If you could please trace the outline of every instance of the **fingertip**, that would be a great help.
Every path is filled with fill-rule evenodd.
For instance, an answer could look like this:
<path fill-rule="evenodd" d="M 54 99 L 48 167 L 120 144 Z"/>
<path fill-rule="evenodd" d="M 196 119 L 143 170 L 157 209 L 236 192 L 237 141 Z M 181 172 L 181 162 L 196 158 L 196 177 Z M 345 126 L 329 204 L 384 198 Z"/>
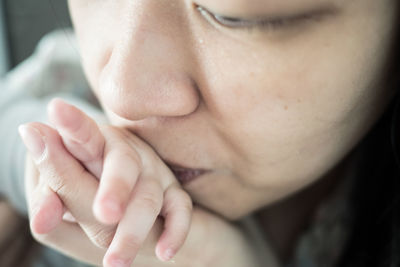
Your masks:
<path fill-rule="evenodd" d="M 193 205 L 189 196 L 180 188 L 171 187 L 165 192 L 165 196 L 162 215 L 165 217 L 164 230 L 161 236 L 160 236 L 156 252 L 158 257 L 162 260 L 167 261 L 171 259 L 182 247 L 189 233 L 191 222 Z"/>
<path fill-rule="evenodd" d="M 163 248 L 161 244 L 159 243 L 158 243 L 155 250 L 156 255 L 158 259 L 164 262 L 171 261 L 176 254 L 175 250 L 171 248 Z"/>
<path fill-rule="evenodd" d="M 95 201 L 93 207 L 93 212 L 95 216 L 101 223 L 108 224 L 114 224 L 119 222 L 122 216 L 123 212 L 123 208 L 122 206 L 116 198 L 111 196 L 100 196 L 95 199 Z"/>
<path fill-rule="evenodd" d="M 59 98 L 54 98 L 49 102 L 47 106 L 47 110 L 49 118 L 49 121 L 54 125 L 58 124 L 59 122 L 59 114 L 58 110 L 60 109 L 60 105 L 61 105 L 65 102 Z"/>
<path fill-rule="evenodd" d="M 62 220 L 63 212 L 63 204 L 55 193 L 49 189 L 45 189 L 41 196 L 41 199 L 37 202 L 36 207 L 31 208 L 35 211 L 31 214 L 31 221 L 30 225 L 32 230 L 35 234 L 45 234 L 49 233 L 55 229 L 59 224 Z"/>
<path fill-rule="evenodd" d="M 100 177 L 102 170 L 102 160 L 105 142 L 104 138 L 98 127 L 97 123 L 81 110 L 74 106 L 63 101 L 63 100 L 56 98 L 51 101 L 48 106 L 48 114 L 50 122 L 52 123 L 60 135 L 64 145 L 70 154 L 82 163 L 86 169 L 98 178 Z"/>
<path fill-rule="evenodd" d="M 188 229 L 184 229 L 182 232 L 182 229 L 165 229 L 158 241 L 155 252 L 157 256 L 157 258 L 161 260 L 162 261 L 169 261 L 173 258 L 183 245 L 186 239 L 188 233 Z"/>
<path fill-rule="evenodd" d="M 51 123 L 58 127 L 60 127 L 64 129 L 68 129 L 76 127 L 77 123 L 77 119 L 79 118 L 79 115 L 76 109 L 71 105 L 63 101 L 62 99 L 58 98 L 53 98 L 49 103 L 47 108 L 49 117 L 49 119 Z"/>
<path fill-rule="evenodd" d="M 133 259 L 124 259 L 120 257 L 117 254 L 110 252 L 109 249 L 103 259 L 103 266 L 106 267 L 130 267 L 133 261 Z"/>
<path fill-rule="evenodd" d="M 57 98 L 53 98 L 48 104 L 47 108 L 49 112 L 54 110 L 58 108 L 56 107 L 61 104 L 61 106 L 64 102 L 61 98 L 55 97 Z"/>

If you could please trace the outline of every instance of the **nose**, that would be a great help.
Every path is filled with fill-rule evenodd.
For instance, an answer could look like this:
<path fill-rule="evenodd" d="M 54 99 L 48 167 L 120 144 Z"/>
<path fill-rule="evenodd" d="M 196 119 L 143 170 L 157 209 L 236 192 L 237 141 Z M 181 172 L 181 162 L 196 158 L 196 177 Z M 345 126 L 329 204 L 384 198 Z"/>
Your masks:
<path fill-rule="evenodd" d="M 192 113 L 197 109 L 200 99 L 196 85 L 190 74 L 190 54 L 187 46 L 188 41 L 183 24 L 184 15 L 179 15 L 179 10 L 176 4 L 172 5 L 165 1 L 148 0 L 139 2 L 143 4 L 129 7 L 124 11 L 126 15 L 121 19 L 120 28 L 114 30 L 118 31 L 117 37 L 110 51 L 110 56 L 104 67 L 100 76 L 99 85 L 100 96 L 104 105 L 111 111 L 125 119 L 132 120 L 140 120 L 150 117 L 169 117 L 184 116 Z"/>

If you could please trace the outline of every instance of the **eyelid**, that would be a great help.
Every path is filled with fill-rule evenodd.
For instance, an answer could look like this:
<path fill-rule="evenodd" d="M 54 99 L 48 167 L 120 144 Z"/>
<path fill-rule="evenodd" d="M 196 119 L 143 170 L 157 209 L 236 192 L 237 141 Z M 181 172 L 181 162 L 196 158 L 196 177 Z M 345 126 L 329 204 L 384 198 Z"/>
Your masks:
<path fill-rule="evenodd" d="M 325 9 L 316 10 L 302 13 L 294 15 L 288 15 L 280 17 L 278 16 L 270 18 L 261 18 L 249 19 L 243 18 L 229 17 L 217 14 L 214 13 L 204 7 L 197 5 L 197 10 L 207 19 L 224 27 L 235 29 L 241 29 L 268 28 L 273 29 L 278 28 L 282 28 L 288 26 L 294 25 L 297 23 L 309 21 L 313 20 L 317 20 L 325 15 L 334 13 L 335 10 Z"/>
<path fill-rule="evenodd" d="M 253 20 L 228 17 L 217 15 L 213 15 L 214 18 L 221 24 L 222 24 L 227 27 L 234 28 L 249 28 L 259 26 L 272 26 L 274 27 L 279 26 L 283 26 L 293 22 L 293 19 L 289 18 L 284 18 L 268 19 L 270 20 L 264 19 L 253 19 Z"/>

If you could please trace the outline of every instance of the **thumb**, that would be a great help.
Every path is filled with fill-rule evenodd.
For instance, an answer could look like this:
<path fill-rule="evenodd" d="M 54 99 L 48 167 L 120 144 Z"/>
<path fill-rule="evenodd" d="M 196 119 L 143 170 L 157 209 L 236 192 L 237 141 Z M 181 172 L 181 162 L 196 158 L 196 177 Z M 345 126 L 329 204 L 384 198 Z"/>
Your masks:
<path fill-rule="evenodd" d="M 50 121 L 54 124 L 57 130 L 60 134 L 66 147 L 71 154 L 77 159 L 92 173 L 98 178 L 100 178 L 102 170 L 102 165 L 103 153 L 105 145 L 105 141 L 96 122 L 82 111 L 71 105 L 66 103 L 60 99 L 56 98 L 51 101 L 48 106 L 48 113 Z"/>
<path fill-rule="evenodd" d="M 19 128 L 23 140 L 34 160 L 35 165 L 39 171 L 40 175 L 40 179 L 39 184 L 46 185 L 54 192 L 56 193 L 65 206 L 72 214 L 94 244 L 101 247 L 107 247 L 111 242 L 115 230 L 115 226 L 106 226 L 97 222 L 92 212 L 92 206 L 98 186 L 98 182 L 96 178 L 85 170 L 85 168 L 66 150 L 58 133 L 52 128 L 41 123 L 30 123 Z"/>

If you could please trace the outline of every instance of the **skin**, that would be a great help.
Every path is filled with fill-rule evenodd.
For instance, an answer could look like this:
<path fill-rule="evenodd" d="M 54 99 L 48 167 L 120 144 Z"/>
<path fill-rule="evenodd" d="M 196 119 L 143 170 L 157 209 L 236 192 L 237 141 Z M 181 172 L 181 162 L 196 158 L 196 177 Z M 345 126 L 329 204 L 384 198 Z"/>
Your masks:
<path fill-rule="evenodd" d="M 151 148 L 126 130 L 110 126 L 103 126 L 101 131 L 94 121 L 81 111 L 57 99 L 49 104 L 49 116 L 56 129 L 37 121 L 20 127 L 19 131 L 32 159 L 27 161 L 26 172 L 26 190 L 30 216 L 30 224 L 33 235 L 40 242 L 87 263 L 109 267 L 130 266 L 134 259 L 134 266 L 188 266 L 195 262 L 199 266 L 217 265 L 222 266 L 280 266 L 267 242 L 259 242 L 243 228 L 227 222 L 220 217 L 205 211 L 198 207 L 188 209 L 184 191 L 176 186 L 177 182 L 166 166 L 162 164 Z M 104 191 L 119 189 L 113 197 L 122 196 L 128 193 L 132 195 L 121 219 L 117 224 L 103 224 L 105 220 L 115 219 L 115 211 L 97 201 Z M 136 166 L 134 157 L 139 157 L 144 160 L 141 173 L 138 177 L 132 177 L 132 169 L 127 165 Z M 170 248 L 180 251 L 173 261 L 167 261 L 164 254 Z M 65 208 L 74 216 L 74 221 L 62 219 Z M 158 201 L 162 183 L 168 187 L 161 195 L 163 202 Z M 154 205 L 162 205 L 164 211 L 154 211 Z M 105 146 L 104 155 L 99 157 L 98 150 Z M 129 183 L 137 180 L 132 193 Z M 189 216 L 193 218 L 191 225 L 185 225 Z M 165 218 L 151 222 L 159 214 Z M 100 182 L 94 174 L 102 172 Z M 101 216 L 95 211 L 102 208 Z M 91 210 L 94 201 L 94 215 Z M 126 166 L 117 169 L 113 166 Z M 183 247 L 182 238 L 186 239 Z M 114 176 L 108 176 L 111 171 Z M 227 249 L 226 243 L 231 244 Z"/>
<path fill-rule="evenodd" d="M 100 241 L 100 247 L 108 249 L 103 261 L 105 267 L 118 266 L 130 266 L 139 249 L 147 238 L 159 215 L 165 220 L 163 232 L 157 243 L 155 252 L 160 260 L 167 261 L 173 257 L 183 244 L 188 235 L 192 212 L 192 202 L 187 193 L 183 190 L 173 174 L 148 145 L 124 129 L 108 126 L 99 127 L 96 122 L 83 112 L 59 99 L 55 99 L 48 104 L 48 114 L 53 128 L 42 123 L 30 123 L 19 128 L 20 134 L 40 173 L 41 182 L 28 186 L 27 192 L 31 192 L 34 187 L 40 187 L 52 199 L 42 202 L 41 207 L 31 210 L 31 228 L 35 234 L 42 235 L 52 231 L 60 224 L 64 211 L 71 210 L 66 201 L 59 201 L 58 197 L 65 195 L 65 183 L 52 179 L 46 183 L 44 177 L 62 177 L 68 174 L 88 180 L 98 188 L 93 205 L 93 214 L 107 231 L 113 232 L 117 228 L 114 235 Z M 99 244 L 98 228 L 84 228 L 93 242 Z M 81 188 L 90 192 L 89 186 L 83 186 L 83 182 Z M 72 218 L 72 223 L 83 223 Z M 54 162 L 62 163 L 56 168 Z M 91 213 L 82 208 L 80 212 Z M 92 200 L 85 202 L 90 205 Z"/>
<path fill-rule="evenodd" d="M 92 87 L 113 124 L 129 129 L 153 147 L 162 159 L 188 167 L 210 169 L 210 173 L 184 187 L 195 202 L 230 219 L 236 219 L 298 192 L 324 176 L 336 166 L 362 138 L 383 111 L 392 95 L 380 85 L 393 37 L 397 1 L 391 0 L 318 1 L 300 0 L 287 2 L 277 1 L 198 1 L 199 5 L 223 15 L 250 18 L 296 15 L 321 7 L 329 10 L 326 14 L 282 28 L 243 30 L 224 27 L 199 13 L 190 1 L 105 1 L 101 4 L 88 0 L 69 0 L 70 8 L 79 43 L 85 71 Z"/>
<path fill-rule="evenodd" d="M 298 0 L 289 2 L 253 0 L 250 5 L 248 1 L 198 1 L 207 11 L 198 11 L 191 1 L 105 1 L 100 3 L 88 0 L 69 0 L 70 6 L 86 74 L 96 95 L 113 124 L 129 130 L 148 144 L 163 161 L 194 168 L 207 169 L 211 172 L 183 187 L 196 203 L 233 221 L 282 200 L 271 211 L 276 223 L 281 217 L 275 210 L 285 210 L 287 215 L 321 200 L 324 193 L 342 173 L 347 164 L 340 164 L 366 133 L 384 110 L 393 94 L 382 86 L 383 71 L 388 63 L 389 53 L 394 37 L 397 3 L 393 0 L 375 1 L 371 0 L 329 1 Z M 268 18 L 287 18 L 280 27 L 271 28 L 233 29 L 217 23 L 208 11 L 228 17 L 238 17 L 252 21 Z M 294 224 L 287 227 L 288 232 L 301 223 L 305 216 L 300 214 Z"/>

